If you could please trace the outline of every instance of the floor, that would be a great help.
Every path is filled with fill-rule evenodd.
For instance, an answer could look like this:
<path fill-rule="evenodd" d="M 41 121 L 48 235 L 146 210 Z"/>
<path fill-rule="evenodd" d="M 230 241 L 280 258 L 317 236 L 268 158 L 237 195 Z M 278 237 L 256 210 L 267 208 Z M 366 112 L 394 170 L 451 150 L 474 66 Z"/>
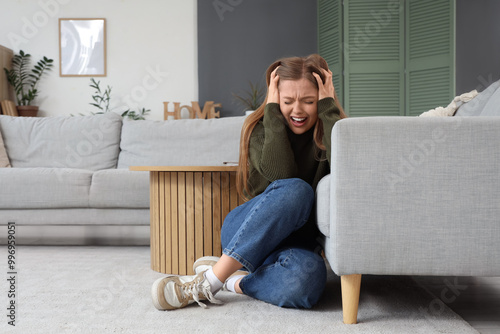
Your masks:
<path fill-rule="evenodd" d="M 500 334 L 500 277 L 414 277 L 415 280 L 420 283 L 440 299 L 430 306 L 433 312 L 439 312 L 440 306 L 444 303 L 456 313 L 482 334 Z"/>

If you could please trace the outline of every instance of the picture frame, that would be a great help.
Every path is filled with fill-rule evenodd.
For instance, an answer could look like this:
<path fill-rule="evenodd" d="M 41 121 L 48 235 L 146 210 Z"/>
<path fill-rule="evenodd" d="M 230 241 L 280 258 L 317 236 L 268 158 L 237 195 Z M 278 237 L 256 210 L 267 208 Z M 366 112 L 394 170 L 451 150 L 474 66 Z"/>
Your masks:
<path fill-rule="evenodd" d="M 59 18 L 59 41 L 60 77 L 72 77 L 76 76 L 93 77 L 101 77 L 106 76 L 106 20 L 103 18 Z"/>

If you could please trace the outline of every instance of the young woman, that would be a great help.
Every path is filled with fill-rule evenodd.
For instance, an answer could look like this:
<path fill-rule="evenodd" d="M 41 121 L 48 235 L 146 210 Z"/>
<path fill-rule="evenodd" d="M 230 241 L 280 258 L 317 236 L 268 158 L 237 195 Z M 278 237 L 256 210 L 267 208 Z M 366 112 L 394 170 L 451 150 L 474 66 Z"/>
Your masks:
<path fill-rule="evenodd" d="M 309 308 L 316 304 L 323 292 L 326 280 L 326 269 L 324 261 L 320 254 L 321 248 L 318 242 L 319 232 L 316 227 L 313 207 L 315 199 L 315 189 L 321 178 L 330 172 L 330 151 L 331 131 L 336 121 L 346 116 L 337 101 L 331 73 L 325 60 L 317 54 L 306 57 L 294 57 L 278 60 L 269 67 L 266 73 L 268 88 L 266 100 L 261 107 L 247 118 L 242 129 L 238 178 L 238 191 L 250 200 L 231 211 L 225 219 L 221 233 L 223 254 L 220 258 L 206 257 L 197 260 L 194 265 L 196 276 L 167 276 L 156 281 L 152 288 L 153 303 L 158 310 L 170 310 L 184 307 L 196 301 L 201 306 L 206 306 L 199 300 L 207 300 L 213 303 L 221 303 L 213 296 L 224 286 L 231 291 L 244 294 L 282 307 Z"/>

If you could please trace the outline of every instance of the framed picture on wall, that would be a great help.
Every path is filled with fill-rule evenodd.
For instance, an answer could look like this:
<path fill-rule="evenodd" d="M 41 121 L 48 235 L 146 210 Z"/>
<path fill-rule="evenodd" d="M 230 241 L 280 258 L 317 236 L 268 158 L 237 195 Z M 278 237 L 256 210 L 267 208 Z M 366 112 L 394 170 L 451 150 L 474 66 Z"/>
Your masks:
<path fill-rule="evenodd" d="M 91 19 L 87 18 L 59 18 L 59 44 L 60 66 L 60 76 L 106 76 L 106 20 L 102 18 Z"/>

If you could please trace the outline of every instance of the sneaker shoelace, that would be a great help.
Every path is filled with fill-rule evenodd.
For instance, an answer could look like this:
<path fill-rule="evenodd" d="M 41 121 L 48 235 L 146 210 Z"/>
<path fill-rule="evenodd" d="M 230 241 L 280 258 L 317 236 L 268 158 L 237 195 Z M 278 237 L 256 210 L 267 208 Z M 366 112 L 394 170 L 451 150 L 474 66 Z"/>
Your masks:
<path fill-rule="evenodd" d="M 183 300 L 188 300 L 191 295 L 193 299 L 198 305 L 204 308 L 208 306 L 199 300 L 199 294 L 200 292 L 206 297 L 209 302 L 216 304 L 223 304 L 223 302 L 215 298 L 210 289 L 209 286 L 203 286 L 202 283 L 204 282 L 205 278 L 200 281 L 195 280 L 180 287 L 181 295 L 182 293 Z"/>

